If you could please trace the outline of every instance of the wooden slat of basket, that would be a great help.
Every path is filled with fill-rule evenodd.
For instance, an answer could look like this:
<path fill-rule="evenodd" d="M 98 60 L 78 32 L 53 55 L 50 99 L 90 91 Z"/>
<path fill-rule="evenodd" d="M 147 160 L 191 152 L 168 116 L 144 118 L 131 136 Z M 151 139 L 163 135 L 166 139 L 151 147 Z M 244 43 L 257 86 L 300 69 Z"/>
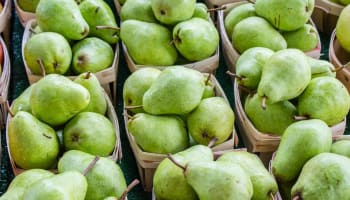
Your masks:
<path fill-rule="evenodd" d="M 0 128 L 3 128 L 5 125 L 6 118 L 7 112 L 4 104 L 8 99 L 8 93 L 10 81 L 11 70 L 9 52 L 8 54 L 7 48 L 4 41 L 0 35 L 0 44 L 2 47 L 4 55 L 4 62 L 2 67 L 2 71 L 0 77 Z"/>
<path fill-rule="evenodd" d="M 328 11 L 327 7 L 320 5 L 317 4 L 317 1 L 313 12 L 311 17 L 315 23 L 318 30 L 319 31 L 327 34 L 331 34 L 336 25 L 338 18 L 338 14 L 333 14 Z"/>
<path fill-rule="evenodd" d="M 17 2 L 17 0 L 14 0 L 15 9 L 17 14 L 19 18 L 19 20 L 23 27 L 25 27 L 28 21 L 32 19 L 35 19 L 36 17 L 35 13 L 31 12 L 28 12 L 21 9 Z"/>
<path fill-rule="evenodd" d="M 120 17 L 121 6 L 122 7 L 118 0 L 113 0 L 115 7 L 117 11 L 117 13 Z"/>
<path fill-rule="evenodd" d="M 0 13 L 0 33 L 4 31 L 9 24 L 11 16 L 11 0 L 5 0 L 5 3 L 4 3 L 2 11 Z"/>
<path fill-rule="evenodd" d="M 220 34 L 224 57 L 229 70 L 229 71 L 234 72 L 235 72 L 235 67 L 238 57 L 239 59 L 240 54 L 233 46 L 231 41 L 231 37 L 228 36 L 224 25 L 224 20 L 227 14 L 234 8 L 238 6 L 249 2 L 245 0 L 240 0 L 242 1 L 237 1 L 233 3 L 226 4 L 222 5 L 225 6 L 225 10 L 219 10 L 218 13 L 218 26 Z M 321 41 L 318 32 L 317 32 L 318 38 L 318 43 L 316 47 L 312 50 L 307 52 L 304 53 L 309 56 L 317 59 L 320 57 L 321 47 Z M 316 25 L 314 23 L 310 17 L 309 23 L 315 27 L 317 31 Z"/>
<path fill-rule="evenodd" d="M 106 115 L 109 120 L 110 120 L 114 128 L 116 137 L 116 143 L 113 151 L 111 155 L 107 156 L 114 161 L 121 160 L 122 156 L 122 149 L 120 137 L 120 132 L 119 125 L 116 113 L 114 108 L 110 100 L 108 95 L 105 92 L 105 98 L 107 102 L 107 108 Z M 7 149 L 11 166 L 13 172 L 15 176 L 25 171 L 27 169 L 23 169 L 17 166 L 11 155 L 10 148 L 10 146 L 8 134 L 8 127 L 9 123 L 13 116 L 9 115 L 7 116 L 6 131 L 6 137 Z M 57 173 L 57 168 L 54 168 L 49 170 L 55 173 Z"/>

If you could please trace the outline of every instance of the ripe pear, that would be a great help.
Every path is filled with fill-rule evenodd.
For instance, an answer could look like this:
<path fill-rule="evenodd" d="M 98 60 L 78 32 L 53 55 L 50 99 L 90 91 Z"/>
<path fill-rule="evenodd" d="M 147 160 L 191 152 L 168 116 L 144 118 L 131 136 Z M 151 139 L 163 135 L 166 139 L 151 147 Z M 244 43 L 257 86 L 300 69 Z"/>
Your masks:
<path fill-rule="evenodd" d="M 133 60 L 136 64 L 145 65 L 166 66 L 173 65 L 177 59 L 177 51 L 174 45 L 175 44 L 171 44 L 172 38 L 171 31 L 166 27 L 160 24 L 156 23 L 145 22 L 133 19 L 124 21 L 121 25 L 121 29 L 120 34 L 121 39 L 127 48 L 128 52 Z"/>
<path fill-rule="evenodd" d="M 234 122 L 235 118 L 234 113 L 230 106 L 223 97 L 211 97 L 203 99 L 200 103 L 187 117 L 187 125 L 189 133 L 197 143 L 207 145 L 213 138 L 217 138 L 216 144 L 220 144 L 226 141 L 232 134 L 234 126 Z"/>
<path fill-rule="evenodd" d="M 257 15 L 265 18 L 276 28 L 283 31 L 292 31 L 302 27 L 309 19 L 313 13 L 315 1 L 313 0 L 286 0 L 282 2 L 278 0 L 257 0 L 255 4 L 254 4 Z"/>
<path fill-rule="evenodd" d="M 196 2 L 195 7 L 195 8 L 192 18 L 196 17 L 201 18 L 207 20 L 209 20 L 210 15 L 208 11 L 208 8 L 206 4 L 202 2 Z"/>
<path fill-rule="evenodd" d="M 143 100 L 143 108 L 147 113 L 154 114 L 186 114 L 190 112 L 198 106 L 202 98 L 205 85 L 204 79 L 202 73 L 193 69 L 182 67 L 184 66 L 174 66 L 166 68 L 162 71 L 157 79 L 153 83 L 149 89 L 144 93 Z"/>
<path fill-rule="evenodd" d="M 334 125 L 340 122 L 345 118 L 349 111 L 350 107 L 350 96 L 347 90 L 343 84 L 336 78 L 327 76 L 323 76 L 312 79 L 305 90 L 298 98 L 298 111 L 299 115 L 307 116 L 310 118 L 320 119 L 326 122 L 330 126 Z"/>
<path fill-rule="evenodd" d="M 210 74 L 204 74 L 205 82 L 205 87 L 203 92 L 202 99 L 216 96 L 215 89 L 215 84 L 210 80 L 210 76 L 213 76 Z"/>
<path fill-rule="evenodd" d="M 195 17 L 185 21 L 179 22 L 173 29 L 173 35 L 174 43 L 177 49 L 184 57 L 190 61 L 198 61 L 207 58 L 213 54 L 216 50 L 219 44 L 219 34 L 214 24 L 213 24 L 207 20 L 200 18 Z"/>
<path fill-rule="evenodd" d="M 301 50 L 295 49 L 285 49 L 277 52 L 272 55 L 265 64 L 262 71 L 262 75 L 257 89 L 258 93 L 261 97 L 265 97 L 272 103 L 292 99 L 300 95 L 310 82 L 311 78 L 311 69 L 307 61 L 306 55 Z"/>
<path fill-rule="evenodd" d="M 19 111 L 9 122 L 8 129 L 8 133 L 9 147 L 11 155 L 14 161 L 18 167 L 25 169 L 30 169 L 37 168 L 48 169 L 52 168 L 56 164 L 59 151 L 59 144 L 57 136 L 55 130 L 46 124 L 40 121 L 31 114 L 24 111 Z"/>
<path fill-rule="evenodd" d="M 28 188 L 24 194 L 23 200 L 61 200 L 65 199 L 74 200 L 84 200 L 86 193 L 88 184 L 86 179 L 84 175 L 77 171 L 68 171 L 56 175 L 41 179 L 30 186 Z"/>
<path fill-rule="evenodd" d="M 63 132 L 64 145 L 66 150 L 73 150 L 71 149 L 79 150 L 95 155 L 102 156 L 106 156 L 110 155 L 113 151 L 116 144 L 116 139 L 115 130 L 110 120 L 103 115 L 93 112 L 81 112 L 73 117 L 65 126 Z"/>
<path fill-rule="evenodd" d="M 120 15 L 121 21 L 125 21 L 129 19 L 133 19 L 148 22 L 152 22 L 156 23 L 157 21 L 153 13 L 153 11 L 151 5 L 151 0 L 129 0 L 125 2 L 125 3 L 121 8 Z"/>
<path fill-rule="evenodd" d="M 255 90 L 258 86 L 261 77 L 262 69 L 267 60 L 274 54 L 274 51 L 264 47 L 253 47 L 245 51 L 239 56 L 237 60 L 235 69 L 236 71 L 236 76 L 238 84 L 239 84 L 249 89 L 251 89 Z"/>
<path fill-rule="evenodd" d="M 317 47 L 318 41 L 319 41 L 318 36 L 319 38 L 318 33 L 315 27 L 310 24 L 304 24 L 302 27 L 294 31 L 283 32 L 283 36 L 285 39 L 287 43 L 287 47 L 290 48 L 296 48 L 301 50 L 305 52 L 312 50 Z"/>
<path fill-rule="evenodd" d="M 72 47 L 72 69 L 75 74 L 80 74 L 88 71 L 93 73 L 101 71 L 111 66 L 113 62 L 114 58 L 114 52 L 112 48 L 108 43 L 103 40 L 96 37 L 89 37 L 83 39 L 76 43 Z"/>
<path fill-rule="evenodd" d="M 83 110 L 89 104 L 90 100 L 90 95 L 88 90 L 79 84 L 74 82 L 68 78 L 62 75 L 54 74 L 49 74 L 44 77 L 37 82 L 33 88 L 30 97 L 30 103 L 32 110 L 33 115 L 37 117 L 40 120 L 52 126 L 59 126 L 65 123 L 75 115 Z"/>
<path fill-rule="evenodd" d="M 177 23 L 191 18 L 194 12 L 196 3 L 196 0 L 151 0 L 151 6 L 154 14 L 157 20 L 162 23 L 172 25 L 177 24 Z"/>
<path fill-rule="evenodd" d="M 242 20 L 251 16 L 256 16 L 254 5 L 255 4 L 249 3 L 243 3 L 245 4 L 238 5 L 232 8 L 231 10 L 227 11 L 227 14 L 224 19 L 224 26 L 227 34 L 230 39 L 232 38 L 232 35 L 235 25 Z"/>
<path fill-rule="evenodd" d="M 34 88 L 35 83 L 25 89 L 13 102 L 11 106 L 12 113 L 15 114 L 20 111 L 25 111 L 29 113 L 31 113 L 30 96 L 33 86 Z"/>
<path fill-rule="evenodd" d="M 70 66 L 72 58 L 72 51 L 70 46 L 68 42 L 61 34 L 53 32 L 44 32 L 35 34 L 31 37 L 28 40 L 24 45 L 24 49 L 23 51 L 24 55 L 24 59 L 28 67 L 33 74 L 39 75 L 55 73 L 58 74 L 65 74 L 68 70 Z M 43 67 L 45 71 L 44 73 L 42 67 Z"/>
<path fill-rule="evenodd" d="M 17 0 L 17 3 L 20 8 L 24 11 L 35 13 L 36 8 L 38 3 L 39 3 L 39 0 Z M 1 4 L 0 6 L 1 7 Z M 0 10 L 1 12 L 1 9 Z"/>
<path fill-rule="evenodd" d="M 187 132 L 185 124 L 180 117 L 176 116 L 166 115 L 152 115 L 145 113 L 137 113 L 128 121 L 127 126 L 129 133 L 133 135 L 135 139 L 135 142 L 139 145 L 142 150 L 147 152 L 154 153 L 164 154 L 171 153 L 176 153 L 185 149 L 189 146 L 189 141 Z"/>
<path fill-rule="evenodd" d="M 88 185 L 85 200 L 102 199 L 108 196 L 113 196 L 120 197 L 126 188 L 126 181 L 123 173 L 121 169 L 117 163 L 109 158 L 100 157 L 94 166 L 86 175 Z M 66 152 L 65 152 L 58 162 L 58 172 L 61 173 L 68 171 L 75 170 L 83 173 L 90 163 L 94 160 L 95 156 L 91 154 L 76 150 L 71 150 Z"/>
<path fill-rule="evenodd" d="M 119 40 L 119 36 L 118 38 L 119 31 L 114 14 L 108 3 L 102 0 L 84 0 L 80 2 L 79 7 L 81 13 L 84 19 L 89 26 L 89 32 L 88 36 L 97 37 L 101 39 L 110 44 L 116 44 Z M 107 26 L 107 28 L 101 28 L 103 29 L 96 28 L 99 26 Z"/>
<path fill-rule="evenodd" d="M 49 177 L 54 175 L 53 173 L 47 170 L 41 169 L 29 169 L 18 175 L 12 180 L 9 186 L 5 192 L 0 198 L 0 200 L 21 200 L 23 199 L 23 195 L 27 188 L 31 185 L 40 180 L 44 178 Z"/>
<path fill-rule="evenodd" d="M 179 199 L 196 200 L 198 199 L 197 195 L 191 186 L 187 182 L 184 175 L 183 171 L 167 158 L 163 159 L 156 169 L 153 178 L 153 183 L 154 193 L 157 199 Z M 191 161 L 213 161 L 213 155 L 212 151 L 209 147 L 202 145 L 195 145 L 183 151 L 173 154 L 173 156 L 181 165 L 185 165 Z"/>
<path fill-rule="evenodd" d="M 302 168 L 307 161 L 314 156 L 323 152 L 329 152 L 331 148 L 332 140 L 332 131 L 324 121 L 317 119 L 312 119 L 308 120 L 304 120 L 296 122 L 287 127 L 282 136 L 272 164 L 272 171 L 277 180 L 281 182 L 288 182 L 293 180 L 297 178 Z"/>
<path fill-rule="evenodd" d="M 350 183 L 350 174 L 349 170 L 350 164 L 350 159 L 346 157 L 332 153 L 326 153 L 321 153 L 317 155 L 312 158 L 304 165 L 296 183 L 293 185 L 291 193 L 292 199 L 316 199 L 320 200 L 341 199 L 350 199 L 350 189 L 349 191 Z"/>
<path fill-rule="evenodd" d="M 308 60 L 309 66 L 310 64 L 311 70 L 312 78 L 320 77 L 321 76 L 325 76 L 336 77 L 335 66 L 334 68 L 333 64 L 328 61 L 324 60 L 316 59 L 308 56 L 307 58 Z"/>
<path fill-rule="evenodd" d="M 281 34 L 268 22 L 263 18 L 256 16 L 253 16 L 245 18 L 237 23 L 233 30 L 232 36 L 232 44 L 235 49 L 240 53 L 242 53 L 246 50 L 253 47 L 265 47 L 270 49 L 274 51 L 282 50 L 287 48 L 287 44 L 285 40 Z"/>
<path fill-rule="evenodd" d="M 88 105 L 85 109 L 82 110 L 82 112 L 95 112 L 103 115 L 106 113 L 107 107 L 107 103 L 104 90 L 95 74 L 89 72 L 85 72 L 77 76 L 74 80 L 74 82 L 79 84 L 83 86 L 89 91 L 90 97 L 90 101 Z"/>
<path fill-rule="evenodd" d="M 345 6 L 349 4 L 350 4 L 350 1 L 348 0 L 339 0 L 339 3 Z"/>
<path fill-rule="evenodd" d="M 237 164 L 243 168 L 243 169 L 250 177 L 253 187 L 253 193 L 252 200 L 270 200 L 272 195 L 273 196 L 278 192 L 278 186 L 276 181 L 266 168 L 258 156 L 252 153 L 244 151 L 237 151 L 235 152 L 227 152 L 220 156 L 216 161 L 219 162 L 226 161 L 232 163 Z"/>
<path fill-rule="evenodd" d="M 346 139 L 342 140 L 339 140 L 334 142 L 331 147 L 331 151 L 330 152 L 345 156 L 350 158 L 350 140 L 345 140 Z"/>
<path fill-rule="evenodd" d="M 350 40 L 349 36 L 350 34 L 350 27 L 348 26 L 348 22 L 350 18 L 350 5 L 348 5 L 344 7 L 340 13 L 340 14 L 337 21 L 335 31 L 336 29 L 336 38 L 343 49 L 350 53 Z"/>
<path fill-rule="evenodd" d="M 158 77 L 161 72 L 159 69 L 150 67 L 145 67 L 147 68 L 141 68 L 138 70 L 134 72 L 129 76 L 127 78 L 124 83 L 123 88 L 123 98 L 124 106 L 129 107 L 142 105 L 142 100 L 144 93 L 148 90 L 151 85 Z M 129 108 L 127 109 L 133 113 L 135 113 L 144 112 L 142 108 Z"/>
<path fill-rule="evenodd" d="M 87 36 L 89 32 L 89 26 L 83 17 L 76 2 L 73 0 L 40 0 L 37 6 L 36 11 L 36 18 L 37 22 L 41 29 L 45 32 L 55 32 L 59 33 L 68 39 L 75 40 L 80 40 Z"/>
<path fill-rule="evenodd" d="M 277 102 L 271 104 L 267 102 L 265 109 L 261 107 L 262 98 L 257 93 L 252 96 L 247 96 L 244 106 L 244 110 L 246 114 L 251 121 L 255 128 L 261 132 L 270 134 L 275 135 L 282 135 L 285 129 L 290 125 L 296 121 L 292 118 L 297 115 L 297 108 L 290 102 L 286 100 Z"/>

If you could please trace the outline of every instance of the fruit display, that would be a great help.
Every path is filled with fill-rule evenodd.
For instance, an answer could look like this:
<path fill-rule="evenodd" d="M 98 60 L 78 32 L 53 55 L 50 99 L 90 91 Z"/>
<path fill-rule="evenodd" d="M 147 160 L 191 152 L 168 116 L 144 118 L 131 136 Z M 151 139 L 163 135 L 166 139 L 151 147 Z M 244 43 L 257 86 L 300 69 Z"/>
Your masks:
<path fill-rule="evenodd" d="M 71 150 L 77 150 L 102 157 L 109 157 L 113 160 L 117 160 L 120 152 L 120 140 L 118 123 L 114 109 L 108 97 L 105 93 L 99 82 L 93 73 L 84 73 L 73 81 L 62 75 L 56 74 L 50 74 L 46 76 L 26 89 L 12 104 L 10 112 L 7 121 L 6 132 L 8 147 L 8 151 L 14 174 L 16 175 L 26 170 L 37 168 L 56 171 L 58 161 L 64 152 Z"/>

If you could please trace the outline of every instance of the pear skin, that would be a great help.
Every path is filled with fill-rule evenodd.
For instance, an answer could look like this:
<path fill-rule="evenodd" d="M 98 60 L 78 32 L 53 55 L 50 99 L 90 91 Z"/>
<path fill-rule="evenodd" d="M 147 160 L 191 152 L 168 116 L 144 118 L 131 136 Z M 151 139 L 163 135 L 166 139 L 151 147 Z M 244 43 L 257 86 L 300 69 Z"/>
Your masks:
<path fill-rule="evenodd" d="M 25 111 L 29 113 L 31 113 L 30 97 L 31 91 L 35 83 L 25 89 L 13 102 L 11 108 L 12 112 L 15 114 L 20 111 Z"/>
<path fill-rule="evenodd" d="M 195 10 L 196 0 L 150 0 L 151 2 L 151 6 L 154 14 L 157 20 L 163 24 L 175 25 L 176 24 L 182 21 L 189 19 L 193 16 L 194 10 Z"/>
<path fill-rule="evenodd" d="M 350 140 L 338 140 L 340 141 L 336 141 L 332 144 L 331 149 L 331 151 L 330 152 L 345 156 L 350 158 Z"/>
<path fill-rule="evenodd" d="M 133 19 L 148 22 L 152 22 L 156 23 L 157 21 L 154 15 L 151 5 L 151 1 L 149 0 L 129 0 L 125 2 L 125 3 L 121 8 L 120 15 L 121 21 L 125 21 L 129 19 Z"/>
<path fill-rule="evenodd" d="M 283 37 L 284 37 L 287 43 L 287 47 L 290 48 L 296 48 L 301 50 L 305 52 L 310 51 L 317 47 L 318 41 L 319 41 L 318 36 L 319 38 L 318 33 L 315 27 L 310 24 L 303 24 L 305 25 L 295 31 L 285 32 L 283 33 Z"/>
<path fill-rule="evenodd" d="M 308 62 L 311 68 L 312 78 L 314 78 L 322 76 L 327 76 L 336 77 L 336 74 L 334 65 L 328 61 L 324 60 L 321 60 L 310 57 L 306 57 L 308 58 Z"/>
<path fill-rule="evenodd" d="M 246 4 L 239 5 L 235 7 L 228 11 L 228 12 L 224 19 L 224 26 L 227 34 L 230 39 L 235 26 L 235 25 L 242 20 L 248 17 L 252 16 L 256 16 L 254 5 L 255 4 L 249 3 L 244 3 Z"/>

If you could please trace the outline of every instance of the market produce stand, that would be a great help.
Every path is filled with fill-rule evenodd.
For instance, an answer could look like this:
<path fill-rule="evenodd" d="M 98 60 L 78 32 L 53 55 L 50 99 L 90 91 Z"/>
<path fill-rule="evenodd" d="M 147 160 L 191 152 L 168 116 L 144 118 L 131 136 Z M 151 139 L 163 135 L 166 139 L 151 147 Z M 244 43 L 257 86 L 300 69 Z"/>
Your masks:
<path fill-rule="evenodd" d="M 21 45 L 24 28 L 23 28 L 15 11 L 14 6 L 12 6 L 12 17 L 10 25 L 10 44 L 9 49 L 11 61 L 11 76 L 9 94 L 9 99 L 10 103 L 16 98 L 17 98 L 22 91 L 29 86 L 29 84 L 22 59 L 21 50 Z M 131 73 L 127 66 L 123 52 L 120 56 L 117 81 L 117 101 L 114 102 L 119 122 L 123 156 L 120 163 L 119 163 L 124 173 L 127 182 L 129 183 L 134 179 L 139 177 L 136 162 L 128 141 L 123 120 L 123 108 L 122 91 L 124 82 Z M 1 129 L 1 144 L 2 148 L 1 157 L 0 180 L 0 195 L 2 195 L 6 190 L 10 182 L 14 176 L 12 172 L 11 167 L 6 149 L 7 148 L 5 134 L 5 130 Z M 226 73 L 228 67 L 225 62 L 222 51 L 220 53 L 219 66 L 215 74 L 215 75 L 222 87 L 230 103 L 232 108 L 234 108 L 233 89 L 233 85 L 230 77 Z M 142 200 L 151 199 L 151 193 L 143 191 L 141 184 L 140 184 L 129 193 L 128 198 L 130 200 Z M 326 35 L 320 32 L 322 43 L 321 59 L 328 60 L 328 48 L 330 35 Z M 244 147 L 244 145 L 238 128 L 239 143 L 238 147 Z M 345 133 L 349 135 L 350 131 L 347 125 Z M 113 5 L 112 1 L 108 0 L 109 5 Z M 111 6 L 115 13 L 115 7 Z M 349 119 L 347 119 L 347 124 L 349 124 Z M 222 50 L 220 46 L 220 51 Z"/>

